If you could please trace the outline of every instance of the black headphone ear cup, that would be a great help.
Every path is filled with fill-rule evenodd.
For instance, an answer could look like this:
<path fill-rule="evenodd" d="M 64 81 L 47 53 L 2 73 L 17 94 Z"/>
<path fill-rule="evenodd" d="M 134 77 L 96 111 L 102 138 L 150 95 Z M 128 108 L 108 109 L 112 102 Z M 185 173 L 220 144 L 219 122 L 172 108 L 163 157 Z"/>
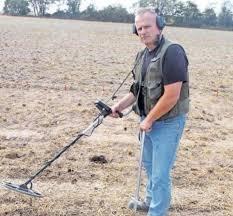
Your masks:
<path fill-rule="evenodd" d="M 137 29 L 135 24 L 133 24 L 133 30 L 132 30 L 134 35 L 135 33 L 138 37 L 138 34 Z"/>
<path fill-rule="evenodd" d="M 156 18 L 156 24 L 159 30 L 163 30 L 164 26 L 165 28 L 166 23 L 165 18 L 163 16 L 157 15 Z"/>

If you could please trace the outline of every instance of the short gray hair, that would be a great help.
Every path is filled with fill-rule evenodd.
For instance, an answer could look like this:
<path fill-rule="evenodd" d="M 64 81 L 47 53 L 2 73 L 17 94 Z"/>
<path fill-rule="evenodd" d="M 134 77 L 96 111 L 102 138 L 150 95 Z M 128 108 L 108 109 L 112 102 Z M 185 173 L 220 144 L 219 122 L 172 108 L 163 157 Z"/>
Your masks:
<path fill-rule="evenodd" d="M 137 9 L 135 13 L 135 17 L 138 16 L 142 15 L 148 12 L 156 16 L 157 14 L 155 8 L 151 7 L 141 7 Z"/>

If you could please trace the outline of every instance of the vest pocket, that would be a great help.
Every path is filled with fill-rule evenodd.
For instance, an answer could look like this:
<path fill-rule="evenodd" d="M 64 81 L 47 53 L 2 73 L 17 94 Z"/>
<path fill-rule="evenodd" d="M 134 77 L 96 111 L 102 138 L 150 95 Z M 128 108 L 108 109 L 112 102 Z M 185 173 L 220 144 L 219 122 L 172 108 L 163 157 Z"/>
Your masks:
<path fill-rule="evenodd" d="M 159 81 L 159 83 L 155 81 L 149 81 L 148 84 L 147 88 L 148 98 L 149 100 L 156 100 L 160 98 L 163 92 L 163 87 L 161 83 Z M 153 101 L 155 102 L 157 101 Z"/>
<path fill-rule="evenodd" d="M 145 106 L 146 115 L 147 114 L 148 114 L 151 109 L 152 109 L 159 99 L 163 93 L 163 88 L 162 84 L 155 81 L 150 81 L 146 84 L 148 84 L 146 88 Z"/>

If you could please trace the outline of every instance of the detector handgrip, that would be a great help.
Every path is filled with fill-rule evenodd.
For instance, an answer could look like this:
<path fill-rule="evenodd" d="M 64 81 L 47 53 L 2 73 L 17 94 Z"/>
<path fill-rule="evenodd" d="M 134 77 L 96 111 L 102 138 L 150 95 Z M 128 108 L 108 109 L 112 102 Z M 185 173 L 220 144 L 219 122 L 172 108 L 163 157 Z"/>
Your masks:
<path fill-rule="evenodd" d="M 104 116 L 105 117 L 111 114 L 112 112 L 111 108 L 107 105 L 101 101 L 97 100 L 95 103 L 95 105 L 100 111 Z M 121 119 L 123 116 L 123 114 L 121 112 L 117 111 L 118 114 Z"/>
<path fill-rule="evenodd" d="M 116 111 L 121 119 L 123 117 L 123 113 L 122 113 L 118 111 Z"/>

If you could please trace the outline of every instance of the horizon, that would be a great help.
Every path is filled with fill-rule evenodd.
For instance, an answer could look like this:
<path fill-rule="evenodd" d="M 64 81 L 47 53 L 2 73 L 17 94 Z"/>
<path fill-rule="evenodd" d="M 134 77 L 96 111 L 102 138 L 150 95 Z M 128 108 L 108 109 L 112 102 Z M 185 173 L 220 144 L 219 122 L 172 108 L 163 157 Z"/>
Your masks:
<path fill-rule="evenodd" d="M 110 5 L 115 6 L 120 5 L 125 8 L 130 12 L 133 12 L 133 4 L 138 1 L 134 0 L 85 0 L 81 5 L 81 11 L 86 9 L 90 4 L 94 4 L 97 10 L 103 9 L 104 8 Z M 205 8 L 209 7 L 214 8 L 215 12 L 218 13 L 219 13 L 223 0 L 205 0 L 207 1 L 199 0 L 190 0 L 194 3 L 197 4 L 198 7 L 201 12 L 203 12 Z M 48 11 L 50 12 L 48 13 L 54 13 L 59 7 L 62 9 L 66 8 L 60 4 L 53 4 Z M 0 12 L 3 12 L 3 9 L 5 0 L 0 0 Z M 180 0 L 184 2 L 188 0 Z"/>

